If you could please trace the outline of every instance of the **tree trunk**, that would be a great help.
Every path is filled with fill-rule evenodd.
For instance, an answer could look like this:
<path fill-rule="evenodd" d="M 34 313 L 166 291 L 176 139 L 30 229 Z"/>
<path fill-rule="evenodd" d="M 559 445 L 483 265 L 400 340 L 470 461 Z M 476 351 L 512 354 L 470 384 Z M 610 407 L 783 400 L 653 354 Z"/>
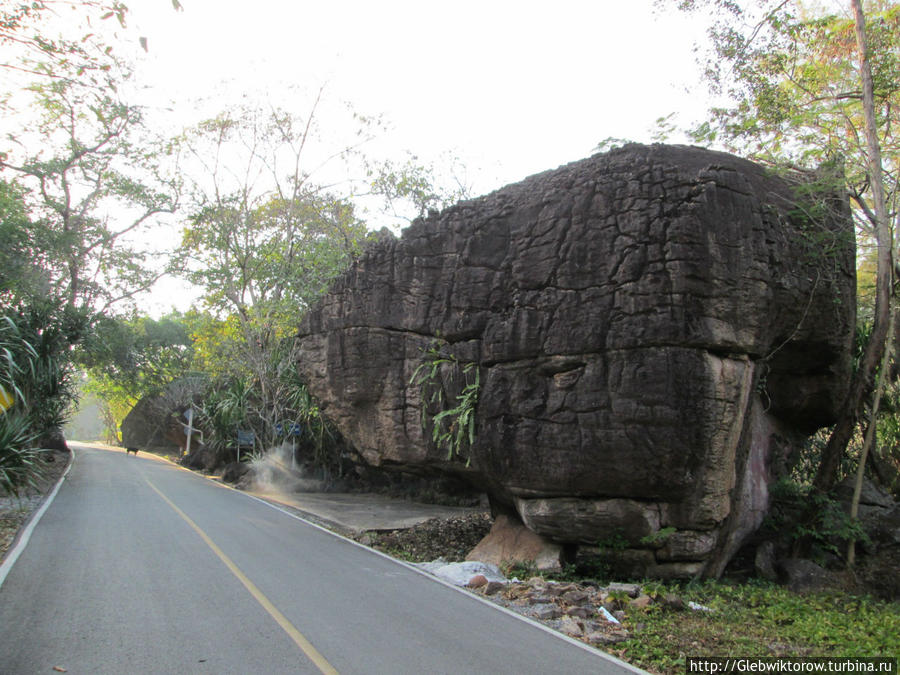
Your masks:
<path fill-rule="evenodd" d="M 891 360 L 892 350 L 892 341 L 888 341 L 884 351 L 881 366 L 879 370 L 875 392 L 869 420 L 859 458 L 853 493 L 850 508 L 850 517 L 855 520 L 858 516 L 859 505 L 867 458 L 877 440 L 877 418 L 880 402 Z M 848 543 L 847 560 L 847 567 L 853 567 L 855 563 L 856 540 L 851 538 Z M 896 312 L 892 312 L 889 319 L 889 333 L 892 333 L 896 317 Z"/>
<path fill-rule="evenodd" d="M 862 85 L 868 160 L 868 170 L 874 204 L 876 245 L 877 249 L 876 294 L 873 330 L 866 347 L 858 370 L 855 374 L 840 417 L 824 450 L 814 483 L 815 488 L 823 492 L 828 491 L 836 481 L 840 463 L 858 420 L 865 398 L 872 386 L 873 378 L 884 351 L 889 332 L 892 277 L 892 239 L 885 204 L 881 155 L 875 111 L 874 91 L 865 30 L 865 18 L 860 0 L 850 0 L 854 14 Z"/>

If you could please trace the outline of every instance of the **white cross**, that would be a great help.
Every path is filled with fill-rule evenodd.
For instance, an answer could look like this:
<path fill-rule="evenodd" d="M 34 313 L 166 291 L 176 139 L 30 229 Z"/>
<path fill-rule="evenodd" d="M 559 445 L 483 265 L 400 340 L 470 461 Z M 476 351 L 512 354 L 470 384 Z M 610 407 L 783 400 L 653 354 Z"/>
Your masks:
<path fill-rule="evenodd" d="M 203 439 L 202 430 L 198 429 L 193 426 L 193 418 L 194 414 L 193 407 L 192 405 L 185 411 L 183 415 L 187 421 L 187 425 L 182 425 L 186 436 L 185 456 L 190 453 L 191 439 L 193 432 L 198 432 L 200 436 L 200 442 L 203 443 Z"/>

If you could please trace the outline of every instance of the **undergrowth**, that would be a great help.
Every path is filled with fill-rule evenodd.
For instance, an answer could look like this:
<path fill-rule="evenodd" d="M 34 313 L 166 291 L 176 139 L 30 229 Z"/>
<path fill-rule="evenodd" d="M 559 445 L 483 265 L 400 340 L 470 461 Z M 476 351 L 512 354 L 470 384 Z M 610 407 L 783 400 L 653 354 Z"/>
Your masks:
<path fill-rule="evenodd" d="M 756 579 L 743 583 L 707 580 L 685 583 L 641 581 L 641 592 L 658 601 L 642 610 L 631 607 L 624 591 L 611 592 L 608 596 L 616 608 L 625 609 L 627 617 L 625 626 L 631 634 L 631 639 L 605 650 L 628 662 L 653 673 L 685 673 L 686 657 L 894 657 L 900 653 L 900 604 L 836 591 L 800 594 L 778 585 Z M 584 575 L 585 570 L 570 564 L 560 573 L 541 572 L 532 565 L 519 563 L 502 567 L 506 576 L 524 579 L 540 576 L 560 582 L 606 585 L 611 579 L 603 573 Z M 692 601 L 712 611 L 677 609 L 660 599 L 675 595 L 686 604 Z"/>
<path fill-rule="evenodd" d="M 660 605 L 653 605 L 643 612 L 634 612 L 628 619 L 633 638 L 610 651 L 622 659 L 647 670 L 658 673 L 684 673 L 686 656 L 802 657 L 807 656 L 855 657 L 870 656 L 896 656 L 900 651 L 900 604 L 840 593 L 828 592 L 801 595 L 767 582 L 756 582 L 734 585 L 723 582 L 706 581 L 668 588 L 686 601 L 693 601 L 713 611 L 676 611 Z"/>

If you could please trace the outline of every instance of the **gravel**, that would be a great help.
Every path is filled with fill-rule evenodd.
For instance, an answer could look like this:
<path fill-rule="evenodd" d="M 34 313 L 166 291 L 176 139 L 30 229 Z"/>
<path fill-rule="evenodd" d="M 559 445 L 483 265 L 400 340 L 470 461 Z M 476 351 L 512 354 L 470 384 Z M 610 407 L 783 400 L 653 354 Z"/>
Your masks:
<path fill-rule="evenodd" d="M 0 496 L 0 561 L 4 557 L 12 545 L 19 531 L 28 520 L 34 511 L 39 508 L 44 498 L 53 488 L 66 469 L 71 455 L 64 452 L 48 451 L 44 458 L 42 469 L 42 478 L 37 481 L 35 487 L 29 487 L 22 490 L 18 496 L 4 494 Z"/>
<path fill-rule="evenodd" d="M 358 542 L 404 560 L 416 562 L 430 562 L 440 558 L 448 562 L 459 562 L 465 560 L 466 555 L 490 532 L 492 520 L 488 513 L 477 513 L 444 519 L 434 518 L 408 529 L 387 531 L 372 531 L 363 533 L 355 537 Z"/>

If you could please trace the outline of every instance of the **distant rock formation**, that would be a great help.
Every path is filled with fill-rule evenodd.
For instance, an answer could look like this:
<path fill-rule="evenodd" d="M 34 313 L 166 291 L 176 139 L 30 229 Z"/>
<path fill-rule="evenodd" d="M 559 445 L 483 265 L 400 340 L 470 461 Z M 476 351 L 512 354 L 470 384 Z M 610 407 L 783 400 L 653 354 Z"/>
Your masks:
<path fill-rule="evenodd" d="M 170 452 L 184 447 L 184 436 L 172 414 L 175 411 L 164 408 L 161 401 L 158 397 L 145 397 L 140 399 L 124 418 L 121 425 L 122 443 L 123 447 L 159 452 Z M 180 438 L 175 435 L 180 433 Z"/>
<path fill-rule="evenodd" d="M 175 451 L 184 452 L 186 443 L 183 414 L 192 404 L 196 403 L 205 386 L 205 379 L 197 377 L 183 377 L 169 383 L 159 394 L 141 398 L 123 420 L 121 425 L 122 445 L 127 448 L 136 448 L 148 451 L 166 453 Z M 195 437 L 193 445 L 195 449 L 199 445 Z"/>
<path fill-rule="evenodd" d="M 560 543 L 598 546 L 604 542 L 638 574 L 665 576 L 719 575 L 742 541 L 759 526 L 768 505 L 768 488 L 805 435 L 832 421 L 847 389 L 855 312 L 855 244 L 847 199 L 829 193 L 808 204 L 789 182 L 746 160 L 693 147 L 629 145 L 525 180 L 414 223 L 399 239 L 380 238 L 334 285 L 300 327 L 300 369 L 328 415 L 369 464 L 415 472 L 453 472 L 486 489 L 497 506 L 515 514 L 534 532 Z M 449 414 L 466 384 L 477 393 L 472 445 L 463 436 L 454 453 L 431 438 L 436 416 L 443 434 L 456 419 Z"/>

